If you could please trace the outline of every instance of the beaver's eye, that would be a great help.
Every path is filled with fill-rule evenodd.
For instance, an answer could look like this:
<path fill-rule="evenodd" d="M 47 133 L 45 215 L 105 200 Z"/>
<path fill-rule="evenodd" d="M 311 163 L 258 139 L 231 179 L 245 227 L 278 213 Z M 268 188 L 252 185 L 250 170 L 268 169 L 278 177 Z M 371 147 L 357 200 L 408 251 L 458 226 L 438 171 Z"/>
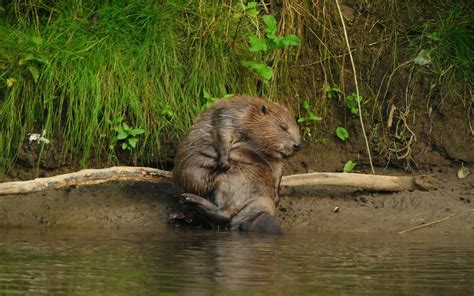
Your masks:
<path fill-rule="evenodd" d="M 260 105 L 260 112 L 263 114 L 267 114 L 268 112 L 268 107 L 266 105 L 262 105 L 261 107 Z"/>
<path fill-rule="evenodd" d="M 281 122 L 280 127 L 283 131 L 288 131 L 289 128 L 287 124 L 286 123 L 282 123 Z"/>

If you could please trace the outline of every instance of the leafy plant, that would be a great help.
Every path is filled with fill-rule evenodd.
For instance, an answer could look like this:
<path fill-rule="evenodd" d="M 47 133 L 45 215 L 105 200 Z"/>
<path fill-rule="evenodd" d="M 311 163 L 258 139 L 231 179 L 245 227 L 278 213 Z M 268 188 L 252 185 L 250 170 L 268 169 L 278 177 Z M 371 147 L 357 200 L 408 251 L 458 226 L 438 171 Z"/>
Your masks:
<path fill-rule="evenodd" d="M 323 120 L 322 119 L 322 118 L 314 113 L 313 108 L 308 100 L 304 100 L 303 105 L 304 113 L 300 115 L 300 116 L 297 121 L 299 123 L 303 126 L 304 130 L 305 131 L 303 132 L 311 137 L 311 126 L 314 122 Z"/>
<path fill-rule="evenodd" d="M 292 34 L 285 36 L 281 36 L 277 35 L 277 21 L 273 15 L 264 15 L 262 19 L 265 26 L 265 38 L 261 38 L 257 35 L 248 35 L 249 51 L 254 54 L 269 52 L 270 48 L 272 50 L 282 49 L 289 46 L 296 46 L 300 44 L 300 40 L 296 35 Z M 252 61 L 245 60 L 241 62 L 243 66 L 255 72 L 266 81 L 273 79 L 273 69 L 266 62 L 260 62 L 256 60 Z M 249 2 L 244 8 L 248 14 L 249 11 L 253 11 L 256 7 L 256 2 Z M 256 14 L 252 13 L 252 16 L 258 16 L 258 11 L 255 10 Z M 251 8 L 249 8 L 250 3 L 255 3 L 251 5 Z"/>
<path fill-rule="evenodd" d="M 343 168 L 343 172 L 346 173 L 352 172 L 355 167 L 357 164 L 357 162 L 353 162 L 352 160 L 348 160 L 345 164 Z"/>
<path fill-rule="evenodd" d="M 130 127 L 127 123 L 123 122 L 123 117 L 119 116 L 114 119 L 114 124 L 113 129 L 116 133 L 109 148 L 113 150 L 117 143 L 121 143 L 122 150 L 131 150 L 135 148 L 138 142 L 138 135 L 144 134 L 145 130 L 140 128 L 134 128 Z"/>
<path fill-rule="evenodd" d="M 168 122 L 169 122 L 174 118 L 175 114 L 172 109 L 169 105 L 167 105 L 161 109 L 158 110 L 161 117 L 167 121 Z"/>
<path fill-rule="evenodd" d="M 349 134 L 347 130 L 343 127 L 337 127 L 336 129 L 336 133 L 337 137 L 343 141 L 345 141 L 349 136 Z"/>
<path fill-rule="evenodd" d="M 359 111 L 358 104 L 363 102 L 363 97 L 359 95 L 358 97 L 357 94 L 353 92 L 352 94 L 346 97 L 346 107 L 352 111 L 350 112 L 354 115 L 359 115 L 360 109 Z"/>
<path fill-rule="evenodd" d="M 257 6 L 257 2 L 251 1 L 246 4 L 242 2 L 241 3 L 243 9 L 246 15 L 250 17 L 256 17 L 258 14 Z"/>
<path fill-rule="evenodd" d="M 203 110 L 207 109 L 214 103 L 222 99 L 226 99 L 230 98 L 234 96 L 234 94 L 225 94 L 221 97 L 215 97 L 211 96 L 207 90 L 203 90 L 203 94 L 205 101 L 205 103 L 201 106 L 201 110 Z"/>
<path fill-rule="evenodd" d="M 29 38 L 27 53 L 23 57 L 18 60 L 18 66 L 23 67 L 30 74 L 36 84 L 38 80 L 41 72 L 41 68 L 50 64 L 50 62 L 48 58 L 40 53 L 40 49 L 43 42 L 41 37 L 36 36 L 32 36 L 34 37 Z M 8 86 L 11 86 L 10 82 Z"/>
<path fill-rule="evenodd" d="M 265 80 L 271 80 L 273 76 L 273 69 L 269 66 L 263 63 L 259 63 L 254 61 L 242 61 L 242 65 L 255 72 L 261 77 Z"/>
<path fill-rule="evenodd" d="M 284 48 L 288 46 L 298 46 L 300 43 L 300 39 L 296 35 L 292 34 L 285 36 L 277 36 L 277 21 L 273 15 L 264 15 L 262 19 L 266 26 L 266 31 L 267 41 L 271 47 L 275 48 L 280 49 Z"/>
<path fill-rule="evenodd" d="M 330 99 L 334 98 L 339 95 L 342 94 L 342 90 L 340 88 L 336 87 L 331 87 L 330 85 L 326 85 L 324 89 L 325 94 L 326 98 Z"/>

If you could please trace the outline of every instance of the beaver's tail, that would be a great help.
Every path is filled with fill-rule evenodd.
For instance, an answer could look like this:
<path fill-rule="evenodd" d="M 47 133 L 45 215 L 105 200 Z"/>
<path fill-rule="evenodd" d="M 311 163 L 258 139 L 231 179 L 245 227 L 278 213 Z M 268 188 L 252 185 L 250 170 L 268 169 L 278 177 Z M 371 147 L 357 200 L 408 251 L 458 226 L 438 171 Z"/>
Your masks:
<path fill-rule="evenodd" d="M 239 225 L 239 230 L 273 234 L 283 234 L 283 230 L 280 224 L 276 219 L 276 218 L 269 214 L 264 212 L 259 212 L 255 217 L 244 222 Z"/>

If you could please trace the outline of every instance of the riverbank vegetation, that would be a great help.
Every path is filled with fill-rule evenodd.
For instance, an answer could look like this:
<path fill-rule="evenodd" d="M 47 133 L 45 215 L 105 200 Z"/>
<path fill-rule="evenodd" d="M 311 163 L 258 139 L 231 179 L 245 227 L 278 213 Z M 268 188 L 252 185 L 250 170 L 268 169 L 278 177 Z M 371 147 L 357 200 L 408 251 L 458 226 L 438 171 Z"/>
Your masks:
<path fill-rule="evenodd" d="M 29 159 L 36 169 L 42 168 L 45 157 L 54 155 L 54 167 L 78 163 L 82 168 L 129 162 L 135 164 L 162 166 L 174 152 L 173 148 L 195 117 L 209 102 L 231 94 L 244 93 L 268 97 L 289 105 L 301 120 L 308 141 L 318 140 L 323 143 L 336 139 L 336 127 L 343 126 L 352 135 L 359 125 L 352 118 L 360 111 L 366 123 L 371 149 L 388 161 L 401 161 L 408 167 L 413 163 L 419 116 L 415 110 L 427 113 L 429 118 L 443 104 L 462 105 L 469 125 L 472 105 L 473 61 L 474 52 L 473 13 L 468 1 L 455 2 L 440 0 L 423 2 L 386 0 L 366 2 L 348 1 L 342 5 L 360 85 L 362 110 L 354 111 L 354 83 L 343 32 L 334 1 L 201 1 L 197 0 L 161 1 L 142 0 L 130 1 L 62 1 L 16 0 L 0 2 L 0 173 L 7 171 L 26 153 L 33 154 Z"/>

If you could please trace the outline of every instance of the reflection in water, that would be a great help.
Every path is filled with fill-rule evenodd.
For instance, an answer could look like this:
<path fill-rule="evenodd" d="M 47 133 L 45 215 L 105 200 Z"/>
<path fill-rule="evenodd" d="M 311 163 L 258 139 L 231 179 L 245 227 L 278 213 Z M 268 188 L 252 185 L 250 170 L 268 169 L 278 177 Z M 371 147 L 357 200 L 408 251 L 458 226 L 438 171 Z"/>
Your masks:
<path fill-rule="evenodd" d="M 185 295 L 233 294 L 298 295 L 330 294 L 355 295 L 379 294 L 474 295 L 474 236 L 443 236 L 439 237 L 401 236 L 386 236 L 362 234 L 349 234 L 331 235 L 315 232 L 288 232 L 282 236 L 265 236 L 246 233 L 203 231 L 166 228 L 151 232 L 138 232 L 108 231 L 98 232 L 76 231 L 0 230 L 0 294 L 18 293 L 47 294 L 65 293 L 94 294 L 141 294 L 145 295 L 165 293 Z"/>

